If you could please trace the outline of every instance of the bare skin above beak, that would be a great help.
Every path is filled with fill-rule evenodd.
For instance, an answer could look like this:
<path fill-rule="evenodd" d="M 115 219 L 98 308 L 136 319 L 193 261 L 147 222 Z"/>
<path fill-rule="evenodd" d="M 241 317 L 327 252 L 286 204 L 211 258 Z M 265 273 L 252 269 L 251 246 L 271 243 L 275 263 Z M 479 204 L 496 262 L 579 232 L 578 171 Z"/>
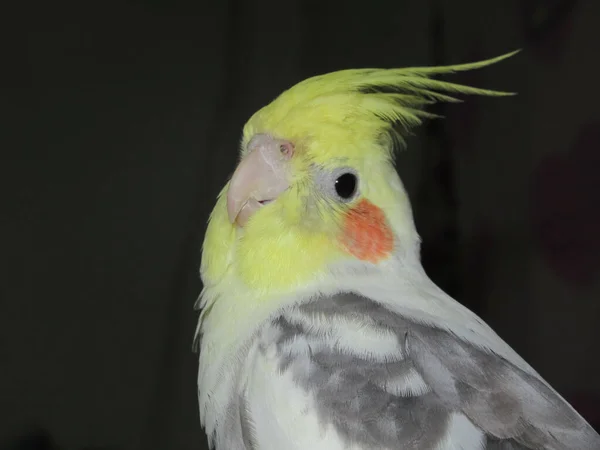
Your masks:
<path fill-rule="evenodd" d="M 242 227 L 246 224 L 251 216 L 264 205 L 274 201 L 282 193 L 289 188 L 290 167 L 289 163 L 294 151 L 294 145 L 288 141 L 274 138 L 265 134 L 258 134 L 251 139 L 248 145 L 248 152 L 243 158 L 236 169 L 231 179 L 227 194 L 227 209 L 230 222 Z"/>

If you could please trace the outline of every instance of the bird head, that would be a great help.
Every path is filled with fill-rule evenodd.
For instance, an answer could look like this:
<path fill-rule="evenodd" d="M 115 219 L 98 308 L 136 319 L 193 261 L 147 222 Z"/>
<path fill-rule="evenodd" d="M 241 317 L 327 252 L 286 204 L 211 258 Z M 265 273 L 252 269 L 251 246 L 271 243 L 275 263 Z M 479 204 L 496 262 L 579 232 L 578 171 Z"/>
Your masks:
<path fill-rule="evenodd" d="M 300 286 L 329 279 L 341 267 L 381 267 L 394 260 L 410 259 L 415 265 L 419 260 L 419 238 L 415 228 L 409 200 L 394 167 L 394 147 L 404 142 L 405 131 L 419 125 L 423 119 L 431 116 L 423 107 L 438 101 L 455 102 L 451 94 L 510 95 L 506 93 L 464 86 L 433 79 L 432 75 L 485 67 L 510 56 L 514 53 L 475 63 L 441 67 L 345 70 L 311 78 L 299 83 L 254 114 L 244 126 L 239 162 L 230 180 L 221 192 L 210 218 L 204 241 L 201 272 L 205 287 L 223 282 L 243 284 L 244 289 L 265 295 L 292 292 Z"/>

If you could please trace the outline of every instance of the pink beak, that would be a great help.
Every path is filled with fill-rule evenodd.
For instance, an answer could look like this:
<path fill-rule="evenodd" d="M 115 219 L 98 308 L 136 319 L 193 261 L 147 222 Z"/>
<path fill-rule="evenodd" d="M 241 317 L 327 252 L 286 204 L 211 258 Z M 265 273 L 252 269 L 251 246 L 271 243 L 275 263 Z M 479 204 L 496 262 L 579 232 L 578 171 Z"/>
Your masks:
<path fill-rule="evenodd" d="M 251 216 L 263 206 L 277 199 L 279 195 L 289 188 L 290 167 L 289 162 L 295 149 L 291 142 L 274 138 L 265 134 L 258 134 L 252 138 L 248 145 L 249 150 L 237 167 L 231 179 L 227 194 L 227 209 L 230 222 L 236 223 L 241 227 L 245 226 Z"/>

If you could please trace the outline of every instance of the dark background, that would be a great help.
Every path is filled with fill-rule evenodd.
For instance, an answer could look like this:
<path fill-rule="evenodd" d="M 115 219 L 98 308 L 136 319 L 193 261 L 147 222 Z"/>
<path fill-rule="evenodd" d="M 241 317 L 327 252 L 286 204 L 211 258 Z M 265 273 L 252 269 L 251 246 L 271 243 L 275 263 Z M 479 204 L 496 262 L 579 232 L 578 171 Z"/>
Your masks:
<path fill-rule="evenodd" d="M 196 392 L 197 355 L 191 352 L 197 313 L 192 308 L 201 288 L 198 272 L 202 235 L 216 195 L 233 169 L 242 125 L 252 113 L 291 85 L 309 76 L 342 68 L 446 64 L 483 59 L 523 47 L 521 54 L 496 66 L 447 79 L 519 93 L 517 97 L 494 99 L 467 98 L 465 103 L 436 108 L 447 120 L 427 122 L 397 160 L 414 205 L 417 224 L 424 241 L 423 264 L 436 282 L 484 318 L 591 421 L 600 424 L 600 330 L 600 251 L 598 202 L 600 161 L 598 36 L 600 1 L 372 0 L 368 2 L 299 0 L 145 1 L 105 0 L 98 2 L 15 3 L 3 12 L 2 98 L 0 270 L 0 448 L 121 449 L 198 450 L 206 444 L 198 419 Z"/>

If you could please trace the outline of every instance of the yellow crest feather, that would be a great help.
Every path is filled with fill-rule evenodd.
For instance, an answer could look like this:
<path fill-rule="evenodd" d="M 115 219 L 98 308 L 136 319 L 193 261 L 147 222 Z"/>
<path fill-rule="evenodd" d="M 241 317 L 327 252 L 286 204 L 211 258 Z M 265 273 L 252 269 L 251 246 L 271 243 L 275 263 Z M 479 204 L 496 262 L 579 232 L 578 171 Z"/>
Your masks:
<path fill-rule="evenodd" d="M 498 57 L 471 63 L 443 66 L 390 69 L 349 69 L 312 77 L 297 84 L 283 93 L 272 102 L 254 114 L 244 127 L 243 143 L 247 142 L 254 134 L 263 132 L 276 134 L 294 141 L 302 141 L 314 137 L 315 130 L 324 130 L 328 126 L 350 128 L 362 138 L 376 139 L 386 132 L 393 132 L 393 123 L 399 123 L 407 129 L 420 125 L 423 118 L 437 117 L 423 110 L 424 106 L 439 102 L 461 102 L 452 94 L 466 94 L 490 96 L 506 96 L 514 93 L 478 88 L 432 79 L 431 76 L 483 68 L 509 58 L 520 51 L 517 50 Z M 394 135 L 402 143 L 404 136 Z"/>

